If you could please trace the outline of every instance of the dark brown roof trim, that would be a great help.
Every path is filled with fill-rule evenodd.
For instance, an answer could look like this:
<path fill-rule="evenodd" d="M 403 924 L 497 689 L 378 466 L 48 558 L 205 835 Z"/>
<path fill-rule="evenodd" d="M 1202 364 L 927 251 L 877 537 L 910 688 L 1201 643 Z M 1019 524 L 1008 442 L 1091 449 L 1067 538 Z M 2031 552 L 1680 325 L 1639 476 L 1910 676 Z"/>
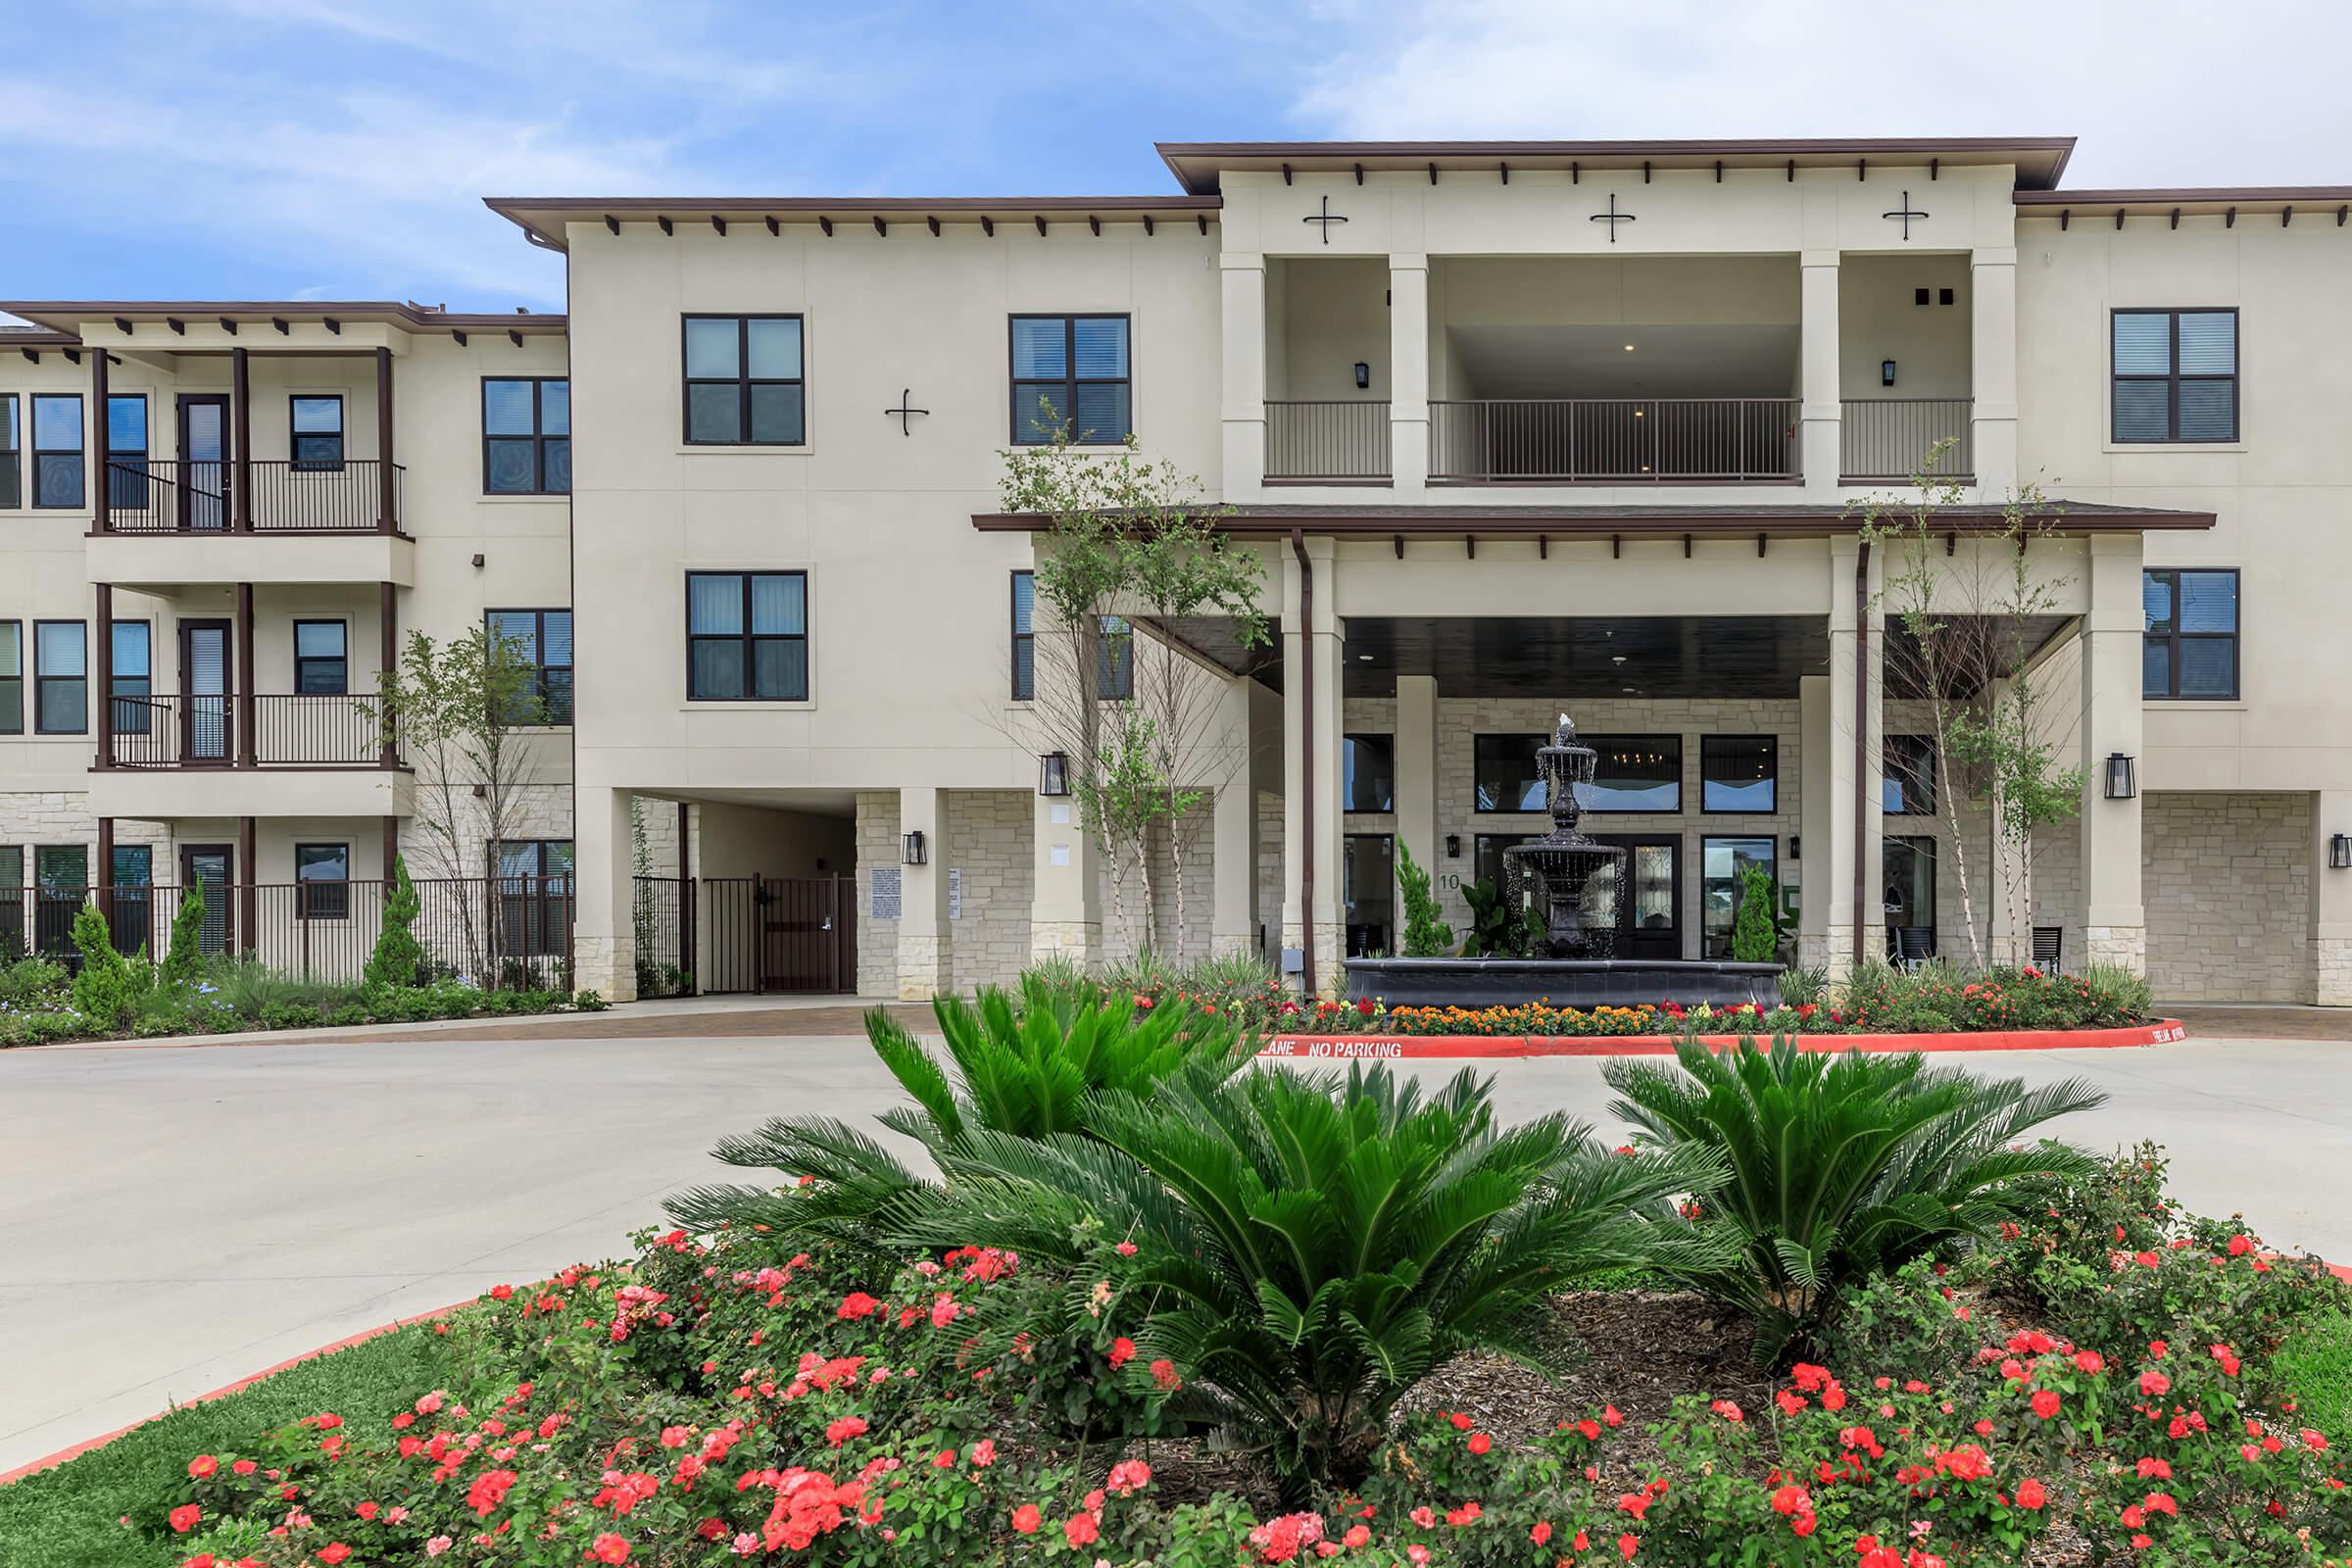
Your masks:
<path fill-rule="evenodd" d="M 241 320 L 250 324 L 270 324 L 274 319 L 339 321 L 385 319 L 423 329 L 471 328 L 551 332 L 566 329 L 564 313 L 464 314 L 422 309 L 405 302 L 57 301 L 29 302 L 0 302 L 0 312 L 55 327 L 56 322 L 120 318 L 135 322 L 196 318 Z"/>
<path fill-rule="evenodd" d="M 772 234 L 783 221 L 814 222 L 828 230 L 836 219 L 975 223 L 993 233 L 997 219 L 1038 219 L 1046 215 L 1117 216 L 1141 218 L 1149 227 L 1153 218 L 1198 218 L 1202 230 L 1223 205 L 1219 197 L 1177 194 L 1160 196 L 1001 196 L 903 197 L 870 195 L 842 197 L 612 197 L 484 198 L 484 205 L 544 242 L 561 247 L 562 235 L 547 231 L 570 221 L 603 221 L 615 232 L 622 216 L 763 223 Z"/>
<path fill-rule="evenodd" d="M 1847 536 L 1860 531 L 1861 517 L 1844 507 L 1530 507 L 1488 509 L 1399 505 L 1331 509 L 1307 506 L 1237 506 L 1214 523 L 1215 531 L 1235 537 L 1280 538 L 1295 530 L 1337 538 L 1604 537 L 1620 534 L 1743 538 Z M 2081 503 L 2059 507 L 2031 518 L 2067 534 L 2212 529 L 2217 517 L 2210 513 Z M 1937 532 L 1989 533 L 2006 528 L 2004 510 L 1991 504 L 1938 508 Z M 973 514 L 976 532 L 1043 532 L 1052 524 L 1043 514 Z"/>
<path fill-rule="evenodd" d="M 1494 171 L 1506 162 L 1532 168 L 1574 160 L 1602 167 L 1638 167 L 1645 162 L 1672 168 L 1710 169 L 1718 159 L 1736 167 L 1760 167 L 1793 161 L 1817 166 L 1868 159 L 1985 163 L 2014 160 L 2021 187 L 2041 188 L 2057 184 L 2076 145 L 2074 137 L 1757 138 L 1644 141 L 1560 141 L 1159 142 L 1155 148 L 1186 190 L 1203 194 L 1217 190 L 1217 165 L 1243 162 L 1284 163 L 1324 172 L 1350 172 L 1355 164 L 1419 172 L 1428 168 Z"/>

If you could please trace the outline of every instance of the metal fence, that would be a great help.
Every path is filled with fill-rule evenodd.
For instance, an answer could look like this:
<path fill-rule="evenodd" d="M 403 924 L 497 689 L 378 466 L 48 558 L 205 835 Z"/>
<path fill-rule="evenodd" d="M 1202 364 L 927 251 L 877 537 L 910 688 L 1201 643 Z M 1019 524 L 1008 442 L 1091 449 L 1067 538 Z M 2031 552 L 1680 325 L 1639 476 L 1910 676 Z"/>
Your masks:
<path fill-rule="evenodd" d="M 1840 418 L 1840 477 L 1847 479 L 1908 479 L 1921 470 L 1939 442 L 1951 444 L 1936 461 L 1933 478 L 1959 481 L 1973 476 L 1972 424 L 1973 400 L 1968 398 L 1844 399 Z"/>
<path fill-rule="evenodd" d="M 1431 478 L 1459 481 L 1575 480 L 1619 482 L 1787 479 L 1800 474 L 1799 400 L 1791 398 L 1731 398 L 1723 399 L 1587 399 L 1431 401 Z"/>
<path fill-rule="evenodd" d="M 634 916 L 640 994 L 672 994 L 689 991 L 705 995 L 773 993 L 847 994 L 857 990 L 857 920 L 855 879 L 844 875 L 794 878 L 756 876 L 687 878 L 641 876 L 636 879 Z"/>
<path fill-rule="evenodd" d="M 347 459 L 333 465 L 285 461 L 255 461 L 246 465 L 251 492 L 247 504 L 254 532 L 374 532 L 388 523 L 398 526 L 405 486 L 405 466 L 389 464 L 392 516 L 384 518 L 385 465 L 378 460 Z M 237 466 L 229 462 L 113 457 L 107 463 L 108 528 L 116 532 L 228 532 L 235 516 L 232 492 Z"/>
<path fill-rule="evenodd" d="M 147 697 L 116 696 L 112 703 L 114 764 L 129 768 L 231 763 L 237 758 L 238 700 L 231 694 L 168 695 Z M 258 694 L 252 699 L 257 765 L 357 766 L 381 764 L 382 754 L 377 723 L 359 699 L 348 694 Z"/>
<path fill-rule="evenodd" d="M 1265 404 L 1265 476 L 1269 479 L 1347 481 L 1390 478 L 1392 473 L 1390 407 L 1389 401 L 1270 401 Z"/>

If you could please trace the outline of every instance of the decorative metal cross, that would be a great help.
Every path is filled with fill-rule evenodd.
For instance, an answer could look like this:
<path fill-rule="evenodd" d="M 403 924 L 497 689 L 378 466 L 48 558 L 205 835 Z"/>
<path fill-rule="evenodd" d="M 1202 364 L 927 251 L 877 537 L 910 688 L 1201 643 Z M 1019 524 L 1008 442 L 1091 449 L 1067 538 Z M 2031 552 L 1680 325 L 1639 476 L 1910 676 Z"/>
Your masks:
<path fill-rule="evenodd" d="M 1617 236 L 1616 222 L 1638 220 L 1634 215 L 1616 212 L 1616 196 L 1612 191 L 1609 197 L 1609 209 L 1606 213 L 1591 215 L 1588 220 L 1604 222 L 1609 225 L 1607 230 L 1610 244 L 1614 244 Z"/>
<path fill-rule="evenodd" d="M 1321 199 L 1322 209 L 1320 215 L 1309 215 L 1302 219 L 1303 222 L 1321 224 L 1322 244 L 1328 245 L 1330 241 L 1330 233 L 1329 224 L 1333 222 L 1346 222 L 1349 220 L 1348 217 L 1341 215 L 1331 215 L 1328 210 L 1329 198 L 1327 193 Z"/>
<path fill-rule="evenodd" d="M 914 415 L 927 415 L 931 412 L 927 409 L 910 407 L 910 388 L 903 390 L 900 406 L 884 410 L 886 416 L 896 416 L 902 419 L 902 435 L 910 436 L 909 417 Z"/>
<path fill-rule="evenodd" d="M 1907 242 L 1909 238 L 1909 224 L 1912 220 L 1925 218 L 1931 216 L 1927 211 L 1912 209 L 1907 189 L 1902 194 L 1902 205 L 1900 209 L 1883 213 L 1882 218 L 1887 220 L 1901 219 L 1903 226 L 1902 239 Z"/>

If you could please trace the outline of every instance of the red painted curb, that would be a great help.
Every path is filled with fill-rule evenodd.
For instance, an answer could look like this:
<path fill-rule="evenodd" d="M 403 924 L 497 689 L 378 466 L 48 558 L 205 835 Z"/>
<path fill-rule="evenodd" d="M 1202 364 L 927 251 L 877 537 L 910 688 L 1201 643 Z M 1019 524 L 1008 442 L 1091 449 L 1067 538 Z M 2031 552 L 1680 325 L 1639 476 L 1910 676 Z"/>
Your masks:
<path fill-rule="evenodd" d="M 1671 1055 L 1677 1043 L 1675 1037 L 1394 1036 L 1364 1035 L 1275 1035 L 1257 1053 L 1261 1057 L 1331 1059 L 1485 1059 L 1555 1056 Z M 2177 1020 L 2166 1019 L 2115 1029 L 2000 1031 L 1963 1034 L 1859 1034 L 1795 1036 L 1797 1047 L 1806 1052 L 1931 1053 L 2128 1048 L 2173 1043 L 2185 1039 L 2185 1027 Z M 1706 1035 L 1698 1038 L 1709 1047 L 1726 1048 L 1737 1042 L 1738 1035 Z"/>
<path fill-rule="evenodd" d="M 223 1398 L 296 1365 L 341 1350 L 405 1327 L 445 1316 L 465 1306 L 473 1305 L 476 1297 L 447 1306 L 360 1331 L 173 1405 L 173 1410 Z M 0 1486 L 5 1486 L 29 1475 L 52 1469 L 172 1413 L 167 1411 L 69 1446 L 0 1474 Z"/>

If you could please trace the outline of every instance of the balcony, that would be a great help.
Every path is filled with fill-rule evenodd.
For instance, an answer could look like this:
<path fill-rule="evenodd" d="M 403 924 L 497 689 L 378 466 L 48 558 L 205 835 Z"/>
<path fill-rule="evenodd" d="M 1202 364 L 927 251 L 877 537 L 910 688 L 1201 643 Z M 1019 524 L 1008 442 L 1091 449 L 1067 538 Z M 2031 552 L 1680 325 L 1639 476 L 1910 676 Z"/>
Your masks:
<path fill-rule="evenodd" d="M 133 534 L 220 534 L 234 532 L 307 534 L 397 533 L 406 468 L 371 459 L 349 459 L 332 466 L 259 460 L 245 465 L 250 493 L 241 514 L 232 491 L 240 466 L 229 463 L 118 458 L 108 462 L 107 506 L 99 513 L 95 531 Z"/>
<path fill-rule="evenodd" d="M 1449 483 L 1599 483 L 1796 481 L 1802 477 L 1798 400 L 1791 397 L 1433 400 L 1430 406 L 1430 479 Z"/>
<path fill-rule="evenodd" d="M 1392 474 L 1391 404 L 1386 400 L 1292 400 L 1265 404 L 1265 478 L 1270 482 L 1354 484 L 1387 484 Z"/>
<path fill-rule="evenodd" d="M 375 722 L 361 706 L 365 699 L 339 694 L 256 694 L 251 700 L 251 767 L 336 768 L 397 766 L 397 757 L 379 746 Z M 117 697 L 113 703 L 113 766 L 126 770 L 238 766 L 242 759 L 238 726 L 244 705 L 230 695 L 169 695 L 157 697 Z"/>
<path fill-rule="evenodd" d="M 1935 480 L 1966 483 L 1973 478 L 1972 426 L 1973 399 L 1962 397 L 1844 400 L 1840 406 L 1839 473 L 1842 482 L 1906 481 L 1931 465 Z"/>

